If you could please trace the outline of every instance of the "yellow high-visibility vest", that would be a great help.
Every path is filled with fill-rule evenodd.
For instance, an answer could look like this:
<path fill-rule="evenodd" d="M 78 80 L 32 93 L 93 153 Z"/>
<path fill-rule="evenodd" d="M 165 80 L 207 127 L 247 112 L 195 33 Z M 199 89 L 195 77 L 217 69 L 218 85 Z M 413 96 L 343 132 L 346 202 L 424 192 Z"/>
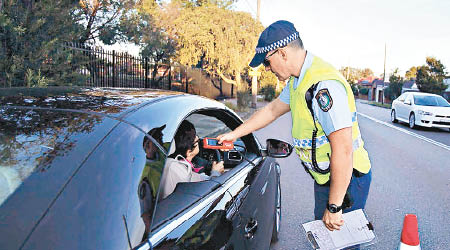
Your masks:
<path fill-rule="evenodd" d="M 300 158 L 303 164 L 318 184 L 324 184 L 329 180 L 330 176 L 329 168 L 330 166 L 331 148 L 328 139 L 319 122 L 314 120 L 312 115 L 308 108 L 305 96 L 309 88 L 321 81 L 330 80 L 335 80 L 343 85 L 346 90 L 349 107 L 352 114 L 353 164 L 353 168 L 362 173 L 368 173 L 371 167 L 367 151 L 363 147 L 364 143 L 361 136 L 356 114 L 356 106 L 352 90 L 350 86 L 338 71 L 318 57 L 314 57 L 310 68 L 306 71 L 303 79 L 298 85 L 297 89 L 293 89 L 294 78 L 292 76 L 289 83 L 290 93 L 290 107 L 293 121 L 292 134 L 296 151 Z M 313 132 L 317 127 L 315 158 L 320 171 L 328 173 L 320 173 L 314 170 L 312 158 L 312 138 Z"/>

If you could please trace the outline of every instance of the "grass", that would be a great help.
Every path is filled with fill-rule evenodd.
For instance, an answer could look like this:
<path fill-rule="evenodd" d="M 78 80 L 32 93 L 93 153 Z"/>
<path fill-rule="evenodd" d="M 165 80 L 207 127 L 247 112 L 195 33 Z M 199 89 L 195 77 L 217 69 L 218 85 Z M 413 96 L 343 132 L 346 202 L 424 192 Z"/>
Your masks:
<path fill-rule="evenodd" d="M 375 106 L 381 107 L 389 109 L 391 108 L 391 104 L 388 103 L 382 104 L 378 102 L 369 101 L 369 104 Z"/>

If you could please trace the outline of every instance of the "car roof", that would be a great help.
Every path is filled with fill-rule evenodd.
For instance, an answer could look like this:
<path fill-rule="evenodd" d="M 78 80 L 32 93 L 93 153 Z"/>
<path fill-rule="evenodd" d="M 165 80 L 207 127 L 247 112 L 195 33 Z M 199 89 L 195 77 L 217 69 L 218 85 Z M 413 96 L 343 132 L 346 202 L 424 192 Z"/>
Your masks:
<path fill-rule="evenodd" d="M 430 93 L 420 92 L 409 92 L 412 93 L 414 95 L 429 96 L 440 96 L 435 94 Z"/>
<path fill-rule="evenodd" d="M 225 105 L 210 99 L 178 92 L 150 89 L 127 89 L 63 87 L 53 88 L 22 88 L 0 89 L 0 114 L 3 121 L 0 132 L 23 140 L 31 138 L 35 141 L 42 137 L 42 142 L 33 144 L 31 148 L 37 148 L 41 150 L 29 150 L 30 156 L 34 152 L 40 152 L 42 160 L 45 164 L 39 164 L 34 172 L 19 186 L 16 194 L 11 195 L 5 203 L 0 205 L 0 220 L 5 221 L 4 227 L 0 227 L 0 232 L 9 232 L 9 244 L 17 246 L 21 245 L 39 223 L 44 213 L 51 205 L 63 190 L 69 177 L 75 175 L 85 158 L 108 133 L 120 122 L 125 122 L 139 129 L 144 133 L 149 130 L 146 126 L 154 127 L 154 123 L 161 122 L 168 117 L 172 117 L 172 130 L 165 133 L 168 138 L 172 137 L 178 123 L 194 110 L 200 110 L 222 108 L 229 110 Z M 68 145 L 62 155 L 52 153 L 56 146 L 48 144 L 45 139 L 56 135 L 65 139 L 59 145 Z M 158 119 L 147 119 L 148 125 L 140 122 L 142 117 L 158 110 Z M 57 181 L 49 181 L 53 176 L 63 176 Z M 59 163 L 68 162 L 62 167 L 50 167 Z M 73 146 L 73 141 L 77 142 L 81 147 Z M 28 201 L 32 201 L 32 207 L 28 206 Z M 12 222 L 18 225 L 8 227 Z M 166 117 L 159 113 L 167 113 Z M 169 107 L 171 112 L 165 111 Z M 18 212 L 22 216 L 15 216 Z M 23 202 L 25 196 L 27 203 Z M 67 136 L 70 132 L 74 135 Z M 36 190 L 33 194 L 30 190 Z"/>
<path fill-rule="evenodd" d="M 129 112 L 141 106 L 146 105 L 155 101 L 173 96 L 184 95 L 184 93 L 172 91 L 152 89 L 94 88 L 92 87 L 50 87 L 46 88 L 6 88 L 0 89 L 0 106 L 15 107 L 43 108 L 56 109 L 64 109 L 76 111 L 82 111 L 100 113 L 116 117 L 120 117 Z"/>

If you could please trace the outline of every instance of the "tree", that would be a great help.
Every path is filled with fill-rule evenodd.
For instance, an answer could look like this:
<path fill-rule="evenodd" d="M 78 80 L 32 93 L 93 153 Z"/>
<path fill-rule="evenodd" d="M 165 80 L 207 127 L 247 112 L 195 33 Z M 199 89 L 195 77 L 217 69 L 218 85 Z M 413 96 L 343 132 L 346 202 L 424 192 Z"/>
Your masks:
<path fill-rule="evenodd" d="M 398 72 L 399 70 L 400 69 L 396 68 L 389 77 L 389 81 L 390 83 L 388 87 L 386 89 L 386 94 L 385 94 L 390 100 L 394 100 L 395 99 L 399 96 L 401 95 L 402 88 L 405 81 L 403 77 L 400 76 Z"/>
<path fill-rule="evenodd" d="M 141 50 L 140 52 L 143 57 L 149 57 L 152 68 L 152 76 L 151 81 L 152 87 L 156 87 L 165 74 L 157 79 L 156 77 L 158 70 L 163 66 L 170 64 L 170 59 L 174 57 L 175 53 L 176 41 L 173 36 L 171 36 L 166 27 L 171 27 L 171 23 L 170 23 L 174 16 L 178 16 L 179 8 L 178 10 L 179 4 L 167 3 L 161 4 L 153 0 L 142 0 L 136 7 L 136 12 L 124 17 L 121 22 L 123 30 L 126 30 L 125 36 L 127 36 L 128 40 L 140 46 Z M 168 66 L 165 70 L 169 70 Z"/>
<path fill-rule="evenodd" d="M 414 66 L 410 68 L 405 74 L 405 78 L 408 80 L 415 79 L 417 74 L 418 67 Z"/>
<path fill-rule="evenodd" d="M 174 22 L 174 31 L 178 41 L 177 50 L 177 58 L 180 63 L 189 66 L 199 67 L 205 70 L 212 78 L 218 76 L 222 78 L 225 82 L 236 85 L 239 91 L 245 91 L 247 88 L 247 84 L 241 81 L 241 75 L 248 64 L 253 55 L 259 33 L 263 30 L 262 25 L 253 19 L 249 13 L 239 12 L 229 10 L 215 6 L 206 5 L 206 6 L 183 10 Z"/>
<path fill-rule="evenodd" d="M 229 9 L 236 0 L 176 0 L 172 2 L 180 3 L 184 8 L 192 8 L 205 6 L 209 5 L 210 6 L 215 6 L 220 8 Z"/>
<path fill-rule="evenodd" d="M 339 70 L 344 77 L 346 78 L 349 83 L 354 83 L 358 82 L 358 80 L 372 76 L 373 76 L 373 71 L 370 69 L 369 68 L 361 69 L 349 67 L 347 66 L 348 67 L 343 67 Z"/>
<path fill-rule="evenodd" d="M 447 87 L 443 82 L 446 76 L 445 67 L 440 61 L 432 57 L 427 57 L 426 60 L 427 65 L 425 65 L 418 67 L 417 72 L 416 83 L 420 91 L 430 93 L 441 94 Z"/>
<path fill-rule="evenodd" d="M 74 20 L 82 26 L 81 34 L 78 41 L 83 44 L 88 41 L 96 42 L 96 38 L 109 45 L 124 39 L 122 32 L 126 32 L 126 30 L 122 30 L 120 22 L 121 18 L 129 14 L 134 10 L 134 0 L 79 0 L 79 7 L 75 12 Z"/>
<path fill-rule="evenodd" d="M 72 0 L 26 0 L 22 1 L 4 1 L 0 15 L 0 84 L 4 86 L 22 86 L 26 84 L 31 87 L 34 86 L 44 86 L 48 84 L 65 83 L 78 76 L 71 70 L 74 65 L 70 65 L 70 61 L 73 56 L 67 51 L 62 50 L 61 43 L 78 38 L 78 25 L 74 23 L 72 17 L 78 1 Z"/>

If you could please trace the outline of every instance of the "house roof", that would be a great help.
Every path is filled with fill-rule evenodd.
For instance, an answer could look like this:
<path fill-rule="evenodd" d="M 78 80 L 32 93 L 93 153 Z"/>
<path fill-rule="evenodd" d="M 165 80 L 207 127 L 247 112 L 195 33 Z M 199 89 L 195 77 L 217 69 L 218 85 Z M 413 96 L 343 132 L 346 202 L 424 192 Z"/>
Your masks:
<path fill-rule="evenodd" d="M 361 84 L 371 84 L 371 82 L 375 79 L 377 78 L 374 76 L 367 76 L 369 77 L 362 78 L 358 80 L 358 83 Z"/>
<path fill-rule="evenodd" d="M 379 86 L 384 86 L 382 85 L 387 86 L 389 85 L 389 82 L 385 82 L 381 79 L 375 79 L 372 81 L 372 85 Z"/>
<path fill-rule="evenodd" d="M 404 83 L 402 87 L 403 88 L 407 89 L 411 89 L 412 87 L 415 83 L 415 82 L 414 80 L 410 80 L 405 82 Z"/>

